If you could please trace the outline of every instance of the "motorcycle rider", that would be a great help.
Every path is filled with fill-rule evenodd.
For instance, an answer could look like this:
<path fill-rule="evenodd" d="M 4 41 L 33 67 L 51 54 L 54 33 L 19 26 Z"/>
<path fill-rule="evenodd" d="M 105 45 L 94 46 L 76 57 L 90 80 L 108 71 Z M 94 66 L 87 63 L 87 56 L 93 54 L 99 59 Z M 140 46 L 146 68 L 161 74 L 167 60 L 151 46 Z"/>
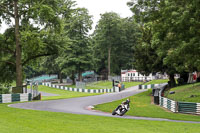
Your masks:
<path fill-rule="evenodd" d="M 126 99 L 128 100 L 122 102 L 116 109 L 116 110 L 120 109 L 119 110 L 121 113 L 122 109 L 124 106 L 125 105 L 127 104 L 128 106 L 128 110 L 129 108 L 130 99 Z M 118 114 L 120 113 L 118 112 L 117 112 Z"/>

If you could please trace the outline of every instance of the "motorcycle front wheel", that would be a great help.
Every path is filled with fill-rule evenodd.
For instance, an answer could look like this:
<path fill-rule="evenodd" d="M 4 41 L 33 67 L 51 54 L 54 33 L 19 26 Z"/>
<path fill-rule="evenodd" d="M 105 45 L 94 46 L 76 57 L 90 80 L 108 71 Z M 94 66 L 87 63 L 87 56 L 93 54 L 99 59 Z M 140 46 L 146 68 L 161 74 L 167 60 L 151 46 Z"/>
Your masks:
<path fill-rule="evenodd" d="M 116 111 L 115 109 L 112 113 L 112 115 L 116 115 Z"/>

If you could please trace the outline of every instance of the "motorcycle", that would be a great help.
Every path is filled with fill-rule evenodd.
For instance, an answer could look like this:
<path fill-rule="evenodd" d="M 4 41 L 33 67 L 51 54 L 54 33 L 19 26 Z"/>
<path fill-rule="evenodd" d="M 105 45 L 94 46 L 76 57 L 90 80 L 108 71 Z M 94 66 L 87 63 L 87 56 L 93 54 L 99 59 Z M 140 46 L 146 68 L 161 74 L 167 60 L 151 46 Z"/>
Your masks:
<path fill-rule="evenodd" d="M 128 99 L 125 101 L 121 103 L 123 104 L 120 104 L 114 111 L 113 109 L 112 115 L 116 115 L 116 114 L 120 116 L 123 116 L 129 109 L 130 111 L 130 105 L 129 107 L 130 100 Z"/>

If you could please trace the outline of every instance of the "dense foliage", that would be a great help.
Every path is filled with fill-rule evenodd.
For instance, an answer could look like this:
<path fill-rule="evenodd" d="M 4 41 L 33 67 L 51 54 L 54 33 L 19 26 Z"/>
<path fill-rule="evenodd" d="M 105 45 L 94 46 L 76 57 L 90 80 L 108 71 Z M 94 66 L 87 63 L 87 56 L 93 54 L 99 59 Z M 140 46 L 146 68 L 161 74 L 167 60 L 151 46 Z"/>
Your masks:
<path fill-rule="evenodd" d="M 112 74 L 120 74 L 122 68 L 123 69 L 129 69 L 133 67 L 132 62 L 133 64 L 133 47 L 136 43 L 140 34 L 139 33 L 138 27 L 133 18 L 122 18 L 117 14 L 113 12 L 109 12 L 101 15 L 101 18 L 98 23 L 95 30 L 93 35 L 94 47 L 95 52 L 94 55 L 97 59 L 96 62 L 96 70 L 99 71 L 106 69 L 108 70 L 108 76 Z"/>
<path fill-rule="evenodd" d="M 140 42 L 136 47 L 137 53 L 135 57 L 136 62 L 135 64 L 136 68 L 142 70 L 146 72 L 155 72 L 162 71 L 167 72 L 170 76 L 170 80 L 174 83 L 173 76 L 176 73 L 181 73 L 188 72 L 199 71 L 200 62 L 199 57 L 200 57 L 199 46 L 200 48 L 199 39 L 199 25 L 200 27 L 199 18 L 200 20 L 199 13 L 200 11 L 198 7 L 199 5 L 199 0 L 190 0 L 192 1 L 184 0 L 180 1 L 174 0 L 151 0 L 153 1 L 145 0 L 140 0 L 136 1 L 129 2 L 129 5 L 134 14 L 135 19 L 139 23 L 141 28 L 143 32 L 143 37 Z"/>
<path fill-rule="evenodd" d="M 9 26 L 9 27 L 4 34 L 0 36 L 0 55 L 1 53 L 0 62 L 1 62 L 0 67 L 2 75 L 0 81 L 5 82 L 10 82 L 16 78 L 16 86 L 22 86 L 23 74 L 23 67 L 31 61 L 43 56 L 47 56 L 58 53 L 58 47 L 49 36 L 59 34 L 62 28 L 62 23 L 61 18 L 70 18 L 69 14 L 71 13 L 74 3 L 70 0 L 40 0 L 36 1 L 22 0 L 12 0 L 14 1 L 6 0 L 2 0 L 0 3 L 0 25 L 4 20 Z"/>

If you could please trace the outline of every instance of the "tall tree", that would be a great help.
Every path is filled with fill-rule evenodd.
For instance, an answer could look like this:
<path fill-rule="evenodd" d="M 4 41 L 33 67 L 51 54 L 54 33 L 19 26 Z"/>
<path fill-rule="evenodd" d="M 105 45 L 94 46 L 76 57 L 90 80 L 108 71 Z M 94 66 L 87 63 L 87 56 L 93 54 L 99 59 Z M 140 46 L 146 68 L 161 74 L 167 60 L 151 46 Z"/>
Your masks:
<path fill-rule="evenodd" d="M 49 34 L 48 29 L 51 28 L 55 29 L 56 32 L 58 32 L 60 28 L 60 18 L 63 17 L 69 17 L 68 15 L 72 6 L 74 2 L 70 0 L 40 0 L 36 1 L 22 0 L 12 0 L 14 1 L 6 0 L 2 0 L 0 3 L 0 16 L 1 22 L 4 21 L 9 24 L 11 24 L 14 19 L 14 23 L 13 27 L 12 25 L 10 26 L 14 28 L 15 37 L 14 35 L 15 43 L 15 51 L 14 49 L 16 61 L 15 59 L 16 77 L 16 86 L 20 87 L 21 85 L 22 87 L 23 73 L 23 65 L 24 65 L 31 60 L 35 59 L 42 56 L 46 56 L 52 54 L 52 53 L 54 46 L 47 46 L 47 44 L 42 40 Z M 41 51 L 38 50 L 36 53 L 30 51 L 31 46 L 37 49 L 40 49 Z M 24 47 L 28 52 L 27 48 L 31 54 L 31 55 L 24 52 L 23 53 Z M 34 38 L 35 39 L 40 42 L 34 42 Z M 42 50 L 42 48 L 46 48 L 44 47 L 48 48 L 46 50 Z M 31 42 L 30 44 L 28 43 Z"/>
<path fill-rule="evenodd" d="M 138 38 L 140 38 L 141 34 L 139 28 L 137 23 L 136 25 L 134 18 L 132 17 L 128 18 L 122 18 L 122 23 L 120 27 L 120 36 L 118 41 L 118 45 L 116 47 L 116 51 L 118 52 L 114 52 L 117 54 L 113 54 L 113 58 L 115 58 L 115 60 L 113 60 L 113 64 L 119 64 L 114 66 L 116 66 L 114 70 L 113 71 L 114 73 L 119 74 L 121 73 L 120 69 L 132 69 L 133 67 L 134 57 L 133 59 L 134 51 L 134 47 L 138 42 Z"/>
<path fill-rule="evenodd" d="M 70 44 L 69 42 L 62 51 L 60 55 L 56 60 L 59 62 L 59 66 L 63 68 L 64 67 L 66 68 L 62 70 L 68 73 L 69 73 L 69 69 L 70 70 L 72 74 L 70 74 L 73 79 L 75 73 L 78 72 L 78 77 L 81 82 L 82 80 L 82 72 L 91 68 L 92 62 L 91 46 L 88 35 L 88 31 L 91 29 L 92 21 L 87 9 L 83 8 L 77 8 L 72 14 L 72 18 L 67 20 L 65 20 L 66 24 L 64 28 L 70 40 Z"/>
<path fill-rule="evenodd" d="M 133 18 L 122 18 L 118 15 L 116 13 L 110 12 L 112 13 L 107 13 L 103 14 L 101 19 L 100 19 L 98 24 L 94 32 L 93 39 L 95 46 L 95 51 L 94 56 L 97 57 L 96 64 L 98 64 L 97 68 L 99 68 L 99 70 L 107 68 L 110 72 L 107 73 L 117 74 L 121 74 L 121 69 L 131 69 L 133 66 L 133 47 L 137 42 L 140 35 L 138 27 Z"/>
<path fill-rule="evenodd" d="M 95 30 L 94 34 L 96 43 L 97 43 L 97 47 L 101 48 L 100 49 L 101 54 L 106 52 L 107 53 L 106 58 L 107 56 L 107 64 L 108 76 L 110 76 L 111 72 L 111 56 L 112 50 L 113 52 L 115 48 L 118 43 L 118 39 L 116 39 L 120 37 L 120 31 L 121 19 L 119 15 L 113 12 L 108 12 L 110 13 L 105 13 L 101 15 L 101 18 L 98 23 Z"/>

